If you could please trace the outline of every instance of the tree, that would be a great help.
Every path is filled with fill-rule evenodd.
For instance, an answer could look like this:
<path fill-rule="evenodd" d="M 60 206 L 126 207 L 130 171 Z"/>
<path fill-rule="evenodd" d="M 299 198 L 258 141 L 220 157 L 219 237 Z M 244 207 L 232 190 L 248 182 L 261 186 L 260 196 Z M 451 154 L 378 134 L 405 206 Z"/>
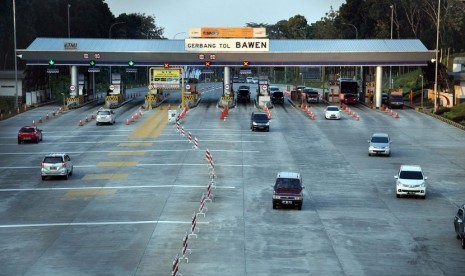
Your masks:
<path fill-rule="evenodd" d="M 139 39 L 161 39 L 164 31 L 164 29 L 160 28 L 155 25 L 155 16 L 148 16 L 144 14 L 139 13 L 135 13 L 129 14 L 123 13 L 116 18 L 115 22 L 125 22 L 125 24 L 120 26 L 114 36 L 115 37 L 119 37 Z"/>

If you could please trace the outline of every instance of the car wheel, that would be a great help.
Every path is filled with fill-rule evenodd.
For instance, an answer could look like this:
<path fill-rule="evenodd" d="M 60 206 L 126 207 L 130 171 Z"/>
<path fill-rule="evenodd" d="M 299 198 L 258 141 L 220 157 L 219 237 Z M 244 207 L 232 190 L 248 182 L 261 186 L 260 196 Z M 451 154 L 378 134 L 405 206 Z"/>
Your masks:
<path fill-rule="evenodd" d="M 21 144 L 21 140 L 18 139 L 18 144 Z"/>
<path fill-rule="evenodd" d="M 268 128 L 265 130 L 268 132 L 271 130 Z"/>
<path fill-rule="evenodd" d="M 396 194 L 396 197 L 399 198 L 400 198 L 400 194 Z"/>
<path fill-rule="evenodd" d="M 70 172 L 69 175 L 73 175 L 73 167 L 72 167 Z"/>
<path fill-rule="evenodd" d="M 422 196 L 421 195 L 421 199 L 425 199 L 426 197 L 426 195 Z"/>
<path fill-rule="evenodd" d="M 460 235 L 456 234 L 456 238 L 459 239 L 460 239 Z"/>
<path fill-rule="evenodd" d="M 65 180 L 68 180 L 69 178 L 69 174 L 68 171 L 64 177 Z"/>
<path fill-rule="evenodd" d="M 41 176 L 41 178 L 43 181 L 47 178 L 45 176 Z"/>
<path fill-rule="evenodd" d="M 302 210 L 302 204 L 299 204 L 297 209 L 300 210 Z"/>
<path fill-rule="evenodd" d="M 465 238 L 461 238 L 461 245 L 462 249 L 465 249 Z"/>
<path fill-rule="evenodd" d="M 368 156 L 371 156 L 370 152 L 369 154 L 368 152 Z"/>
<path fill-rule="evenodd" d="M 273 209 L 276 209 L 276 204 L 273 203 Z"/>
<path fill-rule="evenodd" d="M 390 157 L 390 154 L 387 154 L 387 157 Z"/>
<path fill-rule="evenodd" d="M 35 140 L 35 143 L 38 144 L 39 142 L 39 138 L 38 136 Z"/>

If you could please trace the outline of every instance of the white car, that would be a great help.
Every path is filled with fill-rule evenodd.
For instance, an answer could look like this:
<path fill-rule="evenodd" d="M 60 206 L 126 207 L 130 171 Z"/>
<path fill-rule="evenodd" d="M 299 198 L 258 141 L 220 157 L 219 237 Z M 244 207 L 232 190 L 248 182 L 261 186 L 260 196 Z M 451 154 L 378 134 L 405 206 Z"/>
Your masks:
<path fill-rule="evenodd" d="M 246 79 L 246 83 L 253 83 L 253 77 L 247 77 Z"/>
<path fill-rule="evenodd" d="M 41 165 L 41 176 L 43 181 L 48 177 L 63 177 L 67 180 L 73 173 L 73 163 L 69 155 L 65 153 L 51 153 L 44 156 Z"/>
<path fill-rule="evenodd" d="M 340 120 L 341 118 L 341 112 L 338 106 L 327 106 L 325 110 L 325 119 L 335 119 Z"/>
<path fill-rule="evenodd" d="M 116 116 L 116 114 L 110 109 L 100 109 L 97 111 L 96 120 L 96 125 L 105 124 L 115 124 Z"/>
<path fill-rule="evenodd" d="M 397 199 L 404 195 L 410 195 L 419 196 L 423 199 L 427 198 L 426 197 L 426 183 L 427 177 L 424 176 L 421 167 L 418 165 L 401 165 L 398 174 L 394 177 L 396 180 L 396 193 Z"/>
<path fill-rule="evenodd" d="M 389 157 L 391 153 L 390 145 L 392 141 L 390 139 L 389 135 L 386 133 L 374 133 L 371 138 L 368 142 L 369 143 L 368 154 L 369 156 L 376 155 L 385 155 Z"/>

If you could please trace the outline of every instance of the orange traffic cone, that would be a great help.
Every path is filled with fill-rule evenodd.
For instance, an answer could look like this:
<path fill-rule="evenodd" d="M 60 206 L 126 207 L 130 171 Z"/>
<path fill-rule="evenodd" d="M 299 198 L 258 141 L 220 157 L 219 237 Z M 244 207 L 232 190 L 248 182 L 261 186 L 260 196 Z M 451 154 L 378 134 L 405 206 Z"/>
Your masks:
<path fill-rule="evenodd" d="M 126 119 L 126 125 L 130 125 L 130 123 L 129 119 Z"/>
<path fill-rule="evenodd" d="M 46 120 L 49 120 L 49 114 L 47 112 L 46 116 Z"/>
<path fill-rule="evenodd" d="M 35 121 L 33 119 L 32 124 L 32 126 L 35 126 Z"/>
<path fill-rule="evenodd" d="M 39 123 L 42 123 L 42 118 L 40 116 L 39 121 Z"/>
<path fill-rule="evenodd" d="M 85 122 L 88 123 L 89 122 L 88 117 L 86 115 Z"/>
<path fill-rule="evenodd" d="M 94 119 L 94 115 L 92 113 L 91 116 L 91 120 Z"/>
<path fill-rule="evenodd" d="M 396 115 L 395 118 L 398 119 L 399 117 L 399 115 L 396 111 Z"/>
<path fill-rule="evenodd" d="M 390 116 L 393 116 L 393 112 L 391 108 L 390 112 Z"/>
<path fill-rule="evenodd" d="M 18 106 L 17 108 L 17 114 L 21 113 L 20 112 L 20 110 Z"/>
<path fill-rule="evenodd" d="M 79 126 L 83 126 L 82 120 L 79 121 Z"/>

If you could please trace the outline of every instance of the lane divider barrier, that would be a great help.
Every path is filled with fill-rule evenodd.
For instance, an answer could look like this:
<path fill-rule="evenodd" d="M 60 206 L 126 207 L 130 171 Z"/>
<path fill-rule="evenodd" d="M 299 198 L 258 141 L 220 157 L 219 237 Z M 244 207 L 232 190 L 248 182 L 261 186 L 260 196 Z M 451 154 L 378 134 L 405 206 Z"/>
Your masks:
<path fill-rule="evenodd" d="M 188 258 L 186 257 L 186 253 L 192 254 L 191 253 L 191 249 L 188 249 L 188 240 L 189 234 L 188 236 L 187 231 L 183 239 L 182 248 L 181 253 L 182 255 L 180 259 L 185 259 L 186 261 L 187 264 L 188 262 Z"/>

